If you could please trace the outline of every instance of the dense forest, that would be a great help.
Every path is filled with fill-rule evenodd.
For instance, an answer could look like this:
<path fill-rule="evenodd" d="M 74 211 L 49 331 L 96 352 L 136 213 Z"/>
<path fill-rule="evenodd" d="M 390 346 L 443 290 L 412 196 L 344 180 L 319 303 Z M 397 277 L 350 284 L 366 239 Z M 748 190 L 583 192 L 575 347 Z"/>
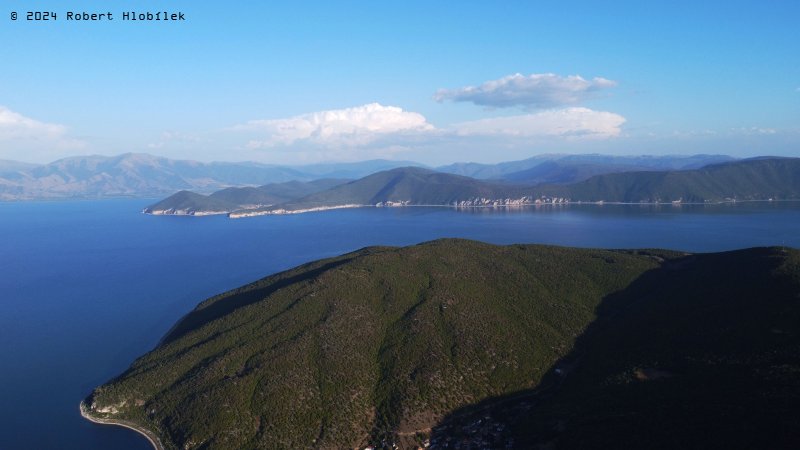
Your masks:
<path fill-rule="evenodd" d="M 477 448 L 553 444 L 578 449 L 589 443 L 627 442 L 648 448 L 667 436 L 680 443 L 736 442 L 737 430 L 765 426 L 773 448 L 797 442 L 798 411 L 790 406 L 798 400 L 800 361 L 800 251 L 776 248 L 696 255 L 657 250 L 614 251 L 527 245 L 497 246 L 464 240 L 441 240 L 404 248 L 375 247 L 297 267 L 206 300 L 175 325 L 157 348 L 137 360 L 125 373 L 95 390 L 85 403 L 93 417 L 131 422 L 154 432 L 168 449 L 208 449 L 397 446 L 407 449 L 426 444 L 440 448 L 465 439 Z"/>

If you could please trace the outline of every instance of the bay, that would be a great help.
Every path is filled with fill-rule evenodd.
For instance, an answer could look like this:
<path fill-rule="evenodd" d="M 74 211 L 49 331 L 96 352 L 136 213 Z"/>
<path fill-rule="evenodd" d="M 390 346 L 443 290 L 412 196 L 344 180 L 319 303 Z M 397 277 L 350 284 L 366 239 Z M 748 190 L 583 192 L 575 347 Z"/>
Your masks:
<path fill-rule="evenodd" d="M 123 428 L 91 424 L 80 417 L 77 404 L 95 387 L 121 372 L 138 356 L 152 348 L 175 321 L 205 298 L 275 272 L 306 262 L 374 245 L 408 245 L 444 237 L 460 237 L 501 244 L 534 243 L 584 247 L 623 248 L 667 248 L 695 252 L 718 251 L 757 246 L 780 245 L 800 247 L 800 202 L 748 203 L 717 205 L 577 205 L 514 209 L 454 209 L 427 207 L 346 209 L 316 213 L 231 220 L 224 217 L 152 217 L 138 212 L 152 200 L 127 199 L 122 200 L 0 203 L 0 399 L 0 449 L 150 449 L 146 439 Z"/>

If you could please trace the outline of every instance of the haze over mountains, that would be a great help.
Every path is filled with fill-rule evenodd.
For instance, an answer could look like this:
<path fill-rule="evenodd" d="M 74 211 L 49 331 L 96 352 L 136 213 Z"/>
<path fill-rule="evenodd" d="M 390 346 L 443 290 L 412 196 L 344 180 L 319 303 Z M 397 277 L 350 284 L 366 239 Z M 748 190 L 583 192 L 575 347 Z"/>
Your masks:
<path fill-rule="evenodd" d="M 279 166 L 248 162 L 233 163 L 225 162 L 204 163 L 195 161 L 173 160 L 146 154 L 129 153 L 113 157 L 99 156 L 80 156 L 62 159 L 45 165 L 39 165 L 10 161 L 0 161 L 0 200 L 19 200 L 57 198 L 142 197 L 163 197 L 184 189 L 206 194 L 227 187 L 257 186 L 290 181 L 309 181 L 321 179 L 357 179 L 377 172 L 399 167 L 424 166 L 415 162 L 378 160 L 349 163 L 328 163 L 300 166 Z M 493 164 L 460 163 L 436 168 L 440 172 L 464 175 L 476 178 L 527 184 L 552 183 L 573 183 L 599 174 L 637 170 L 666 170 L 689 169 L 716 162 L 731 161 L 731 157 L 718 155 L 664 156 L 542 155 L 525 160 Z"/>
<path fill-rule="evenodd" d="M 113 157 L 99 156 L 81 156 L 62 159 L 49 164 L 37 165 L 7 161 L 0 162 L 0 200 L 21 200 L 51 198 L 147 197 L 158 197 L 189 189 L 201 192 L 212 192 L 229 186 L 254 186 L 291 181 L 309 181 L 324 178 L 357 178 L 380 170 L 416 164 L 411 162 L 376 160 L 352 163 L 336 163 L 294 167 L 277 166 L 248 162 L 233 163 L 225 162 L 206 163 L 184 160 L 173 160 L 146 154 L 129 153 Z"/>
<path fill-rule="evenodd" d="M 759 248 L 712 254 L 691 254 L 662 250 L 614 251 L 527 245 L 497 246 L 470 241 L 445 239 L 403 248 L 374 247 L 300 266 L 206 300 L 176 324 L 157 348 L 135 361 L 127 371 L 95 390 L 83 406 L 90 418 L 146 429 L 167 449 L 316 448 L 419 448 L 451 448 L 460 441 L 476 448 L 796 448 L 800 443 L 800 411 L 796 407 L 800 390 L 800 252 L 789 248 Z"/>
<path fill-rule="evenodd" d="M 534 184 L 545 183 L 568 183 L 580 181 L 594 175 L 619 172 L 652 170 L 657 171 L 696 169 L 710 164 L 733 161 L 732 157 L 724 155 L 697 155 L 683 156 L 679 155 L 657 156 L 642 155 L 638 156 L 617 156 L 594 154 L 572 155 L 545 154 L 518 161 L 505 162 L 497 164 L 457 163 L 436 168 L 437 171 L 481 179 L 504 180 Z"/>
<path fill-rule="evenodd" d="M 706 165 L 699 169 L 659 171 L 629 171 L 596 175 L 584 180 L 567 184 L 528 184 L 483 180 L 416 167 L 403 167 L 380 172 L 352 181 L 337 180 L 314 184 L 296 182 L 282 185 L 269 185 L 256 188 L 231 188 L 206 196 L 183 191 L 146 208 L 145 212 L 153 214 L 184 214 L 199 215 L 228 213 L 234 218 L 270 214 L 296 213 L 358 206 L 399 206 L 512 207 L 542 204 L 588 202 L 649 203 L 699 203 L 732 201 L 800 199 L 800 158 L 757 158 Z M 267 193 L 277 188 L 283 189 L 283 202 Z M 219 202 L 224 196 L 227 202 Z"/>
<path fill-rule="evenodd" d="M 543 191 L 552 195 L 564 195 L 574 200 L 592 202 L 603 201 L 635 203 L 640 202 L 684 202 L 695 203 L 729 201 L 800 199 L 800 158 L 755 158 L 726 163 L 712 164 L 695 170 L 646 172 L 629 172 L 599 175 L 580 182 L 564 186 L 551 186 Z"/>
<path fill-rule="evenodd" d="M 206 195 L 183 190 L 145 208 L 144 213 L 158 215 L 204 215 L 223 214 L 242 209 L 255 209 L 276 204 L 280 204 L 304 197 L 314 193 L 332 188 L 348 181 L 337 179 L 320 179 L 306 182 L 300 181 L 291 181 L 280 183 L 273 183 L 256 187 L 231 187 Z"/>

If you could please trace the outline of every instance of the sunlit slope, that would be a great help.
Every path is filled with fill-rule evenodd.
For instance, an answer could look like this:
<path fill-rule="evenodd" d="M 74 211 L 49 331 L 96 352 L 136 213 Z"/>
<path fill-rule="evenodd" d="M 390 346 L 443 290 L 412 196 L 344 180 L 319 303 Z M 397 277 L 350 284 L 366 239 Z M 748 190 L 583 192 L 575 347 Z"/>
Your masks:
<path fill-rule="evenodd" d="M 618 173 L 595 176 L 584 181 L 564 187 L 554 187 L 550 190 L 580 201 L 653 202 L 669 202 L 673 201 L 694 202 L 737 200 L 800 199 L 800 158 L 764 158 L 711 165 L 694 170 L 657 172 L 653 171 Z"/>
<path fill-rule="evenodd" d="M 659 258 L 642 254 L 523 245 L 502 247 L 462 240 L 443 240 L 406 248 L 372 248 L 302 266 L 205 301 L 176 325 L 158 348 L 136 361 L 124 375 L 97 390 L 90 401 L 97 416 L 128 419 L 158 433 L 169 448 L 252 448 L 349 447 L 424 432 L 453 409 L 500 394 L 535 387 L 558 358 L 569 353 L 573 343 L 595 316 L 594 310 L 603 298 L 624 288 L 644 272 L 660 266 Z"/>

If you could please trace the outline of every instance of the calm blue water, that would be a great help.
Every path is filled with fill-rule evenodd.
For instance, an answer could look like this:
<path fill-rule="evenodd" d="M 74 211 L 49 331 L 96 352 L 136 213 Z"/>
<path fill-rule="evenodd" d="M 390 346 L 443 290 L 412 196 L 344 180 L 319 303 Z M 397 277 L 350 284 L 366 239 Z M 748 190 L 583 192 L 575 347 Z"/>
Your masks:
<path fill-rule="evenodd" d="M 77 403 L 95 387 L 124 370 L 134 358 L 151 349 L 176 320 L 204 298 L 300 263 L 373 245 L 406 245 L 442 237 L 464 237 L 496 243 L 538 243 L 615 248 L 660 247 L 693 251 L 713 251 L 765 245 L 800 246 L 800 203 L 748 204 L 712 206 L 652 207 L 606 205 L 502 211 L 484 209 L 465 212 L 436 208 L 358 209 L 309 214 L 230 220 L 223 217 L 150 217 L 139 213 L 149 200 L 112 200 L 45 203 L 0 203 L 0 437 L 0 449 L 149 449 L 149 444 L 140 435 L 122 428 L 94 425 L 80 418 Z"/>

